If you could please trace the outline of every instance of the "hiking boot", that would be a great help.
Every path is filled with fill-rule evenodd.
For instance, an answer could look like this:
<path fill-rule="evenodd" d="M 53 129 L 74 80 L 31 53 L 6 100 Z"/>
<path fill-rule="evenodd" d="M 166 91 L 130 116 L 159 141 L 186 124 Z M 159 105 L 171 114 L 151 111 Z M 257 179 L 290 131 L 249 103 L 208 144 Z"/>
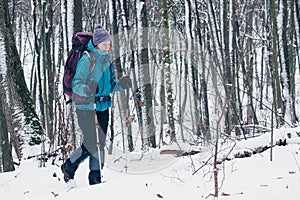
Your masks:
<path fill-rule="evenodd" d="M 89 184 L 92 185 L 98 184 L 102 182 L 101 181 L 100 170 L 92 170 L 91 172 L 90 170 L 89 177 Z"/>
<path fill-rule="evenodd" d="M 64 169 L 63 173 L 64 175 L 64 180 L 66 183 L 70 181 L 68 180 L 74 179 L 74 176 L 70 176 Z M 62 168 L 62 170 L 63 170 L 63 169 Z"/>
<path fill-rule="evenodd" d="M 74 167 L 70 161 L 71 160 L 67 159 L 66 162 L 61 165 L 61 170 L 64 175 L 64 181 L 67 183 L 69 180 L 74 179 L 75 169 L 76 171 L 77 167 Z"/>

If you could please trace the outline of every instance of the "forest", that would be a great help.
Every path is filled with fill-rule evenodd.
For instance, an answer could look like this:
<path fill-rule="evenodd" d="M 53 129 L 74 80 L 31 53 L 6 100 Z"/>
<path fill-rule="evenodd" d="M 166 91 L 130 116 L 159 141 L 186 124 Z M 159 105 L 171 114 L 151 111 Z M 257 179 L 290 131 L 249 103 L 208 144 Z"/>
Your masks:
<path fill-rule="evenodd" d="M 116 79 L 126 74 L 132 78 L 133 88 L 112 95 L 114 104 L 111 110 L 108 138 L 106 144 L 108 153 L 119 147 L 123 152 L 144 151 L 174 143 L 180 144 L 184 143 L 196 145 L 214 145 L 216 150 L 220 139 L 230 139 L 237 140 L 246 139 L 267 130 L 283 127 L 297 127 L 299 123 L 299 82 L 300 2 L 295 0 L 121 0 L 0 0 L 0 47 L 1 51 L 0 66 L 0 127 L 0 172 L 13 171 L 15 165 L 30 157 L 27 148 L 33 145 L 41 145 L 41 152 L 36 152 L 41 158 L 40 166 L 45 165 L 46 157 L 52 155 L 65 159 L 69 151 L 77 147 L 82 139 L 76 120 L 74 106 L 66 103 L 66 97 L 62 91 L 62 79 L 65 63 L 72 46 L 72 37 L 76 32 L 85 31 L 91 32 L 95 24 L 102 24 L 113 36 L 113 46 L 112 55 Z"/>

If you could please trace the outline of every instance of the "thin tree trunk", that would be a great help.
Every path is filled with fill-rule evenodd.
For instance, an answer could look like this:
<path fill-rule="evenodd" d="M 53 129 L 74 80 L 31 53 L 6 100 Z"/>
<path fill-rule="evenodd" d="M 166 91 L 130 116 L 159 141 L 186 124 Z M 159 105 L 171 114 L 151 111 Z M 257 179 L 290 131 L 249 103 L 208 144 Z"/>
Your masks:
<path fill-rule="evenodd" d="M 163 66 L 165 70 L 164 74 L 165 78 L 166 87 L 167 103 L 166 105 L 167 109 L 167 115 L 169 126 L 169 130 L 171 138 L 171 141 L 176 141 L 175 127 L 174 116 L 174 107 L 173 90 L 173 86 L 171 78 L 171 69 L 170 64 L 171 66 L 170 52 L 170 48 L 169 44 L 170 40 L 169 31 L 170 30 L 169 25 L 168 7 L 167 0 L 163 0 L 162 2 L 163 8 L 163 25 L 164 29 L 163 42 Z"/>
<path fill-rule="evenodd" d="M 0 103 L 0 142 L 1 140 L 0 147 L 0 153 L 2 153 L 0 156 L 0 173 L 3 172 L 13 171 L 15 170 L 13 162 L 12 151 L 12 147 L 11 142 L 8 135 L 8 131 L 6 122 L 5 115 L 4 116 L 1 100 Z M 3 166 L 3 169 L 1 169 L 1 166 Z"/>
<path fill-rule="evenodd" d="M 284 59 L 284 63 L 286 71 L 286 75 L 289 94 L 290 95 L 286 98 L 287 102 L 286 106 L 288 106 L 289 113 L 291 120 L 291 121 L 294 125 L 298 120 L 295 109 L 295 85 L 296 85 L 295 81 L 296 63 L 294 62 L 296 53 L 294 50 L 294 36 L 295 32 L 296 32 L 294 28 L 290 28 L 290 29 L 283 28 L 282 31 Z M 283 1 L 283 27 L 295 27 L 294 14 L 294 1 Z"/>
<path fill-rule="evenodd" d="M 204 51 L 204 46 L 200 27 L 201 25 L 200 15 L 199 10 L 199 6 L 197 0 L 195 0 L 195 4 L 197 21 L 197 30 L 199 45 L 200 63 L 201 65 L 202 75 L 200 78 L 200 86 L 201 90 L 200 93 L 201 93 L 202 117 L 201 130 L 203 135 L 206 140 L 210 140 L 211 139 L 210 128 L 209 106 L 208 105 L 208 90 L 206 76 L 206 65 Z"/>
<path fill-rule="evenodd" d="M 279 68 L 278 57 L 280 57 L 278 51 L 278 41 L 277 32 L 278 34 L 277 22 L 275 5 L 275 1 L 274 0 L 270 0 L 270 19 L 272 35 L 272 42 L 271 47 L 272 51 L 270 52 L 271 60 L 270 68 L 272 75 L 275 79 L 274 92 L 276 92 L 276 102 L 275 113 L 279 112 L 280 116 L 284 111 L 283 103 L 282 98 L 281 92 L 280 81 Z M 276 117 L 277 123 L 277 125 L 282 125 L 283 122 L 281 117 L 277 118 Z"/>
<path fill-rule="evenodd" d="M 50 146 L 54 144 L 55 134 L 55 126 L 54 128 L 55 123 L 54 118 L 55 120 L 55 109 L 54 111 L 55 97 L 56 88 L 55 79 L 56 74 L 55 61 L 55 53 L 56 55 L 55 41 L 54 32 L 55 30 L 53 26 L 53 8 L 53 0 L 48 0 L 49 3 L 47 7 L 47 18 L 48 24 L 45 41 L 46 42 L 45 47 L 46 45 L 46 52 L 47 80 L 46 90 L 48 91 L 47 99 L 48 103 L 48 135 L 49 136 L 51 145 Z"/>
<path fill-rule="evenodd" d="M 142 101 L 140 105 L 142 110 L 143 130 L 144 128 L 143 137 L 143 149 L 146 150 L 150 147 L 156 147 L 155 130 L 154 120 L 153 113 L 153 100 L 152 87 L 150 79 L 149 60 L 149 56 L 148 54 L 149 48 L 148 44 L 149 36 L 148 11 L 147 10 L 148 8 L 146 4 L 144 4 L 140 13 L 141 17 L 141 29 L 140 43 L 141 41 L 140 47 L 143 49 L 140 49 L 139 64 L 139 76 L 140 90 Z"/>
<path fill-rule="evenodd" d="M 82 0 L 74 0 L 74 14 L 73 27 L 74 33 L 82 31 L 82 26 L 83 28 L 82 21 Z"/>
<path fill-rule="evenodd" d="M 129 103 L 128 105 L 129 97 L 129 91 L 124 91 L 117 94 L 118 98 L 119 109 L 121 120 L 121 124 L 123 140 L 124 150 L 127 151 L 127 150 L 131 151 L 133 150 L 133 146 L 131 129 L 131 125 L 129 122 Z M 114 37 L 114 46 L 117 48 L 114 48 L 114 59 L 116 70 L 116 75 L 117 79 L 120 79 L 123 75 L 123 70 L 121 67 L 120 49 L 118 47 L 120 46 L 119 41 L 119 37 L 118 22 L 117 17 L 118 19 L 118 13 L 117 8 L 116 1 L 112 1 L 113 19 L 113 29 L 112 33 Z M 121 6 L 120 4 L 119 7 Z"/>
<path fill-rule="evenodd" d="M 300 2 L 297 0 L 295 0 L 295 8 L 296 14 L 298 25 L 298 30 L 300 36 L 300 7 L 299 9 L 300 5 Z"/>

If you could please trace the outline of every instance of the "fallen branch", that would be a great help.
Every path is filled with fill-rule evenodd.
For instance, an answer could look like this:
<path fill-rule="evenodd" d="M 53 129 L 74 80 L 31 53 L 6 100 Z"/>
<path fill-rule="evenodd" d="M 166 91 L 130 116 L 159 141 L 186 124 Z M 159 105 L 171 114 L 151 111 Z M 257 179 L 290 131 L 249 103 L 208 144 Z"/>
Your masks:
<path fill-rule="evenodd" d="M 251 157 L 252 154 L 256 154 L 261 153 L 269 149 L 272 146 L 266 145 L 264 146 L 260 146 L 251 151 L 245 151 L 241 153 L 241 152 L 236 153 L 234 156 L 236 158 L 242 158 Z M 286 139 L 282 140 L 283 139 L 279 139 L 273 147 L 277 145 L 280 146 L 286 146 L 287 144 Z"/>
<path fill-rule="evenodd" d="M 174 155 L 176 157 L 188 156 L 198 154 L 196 153 L 200 153 L 200 151 L 193 151 L 195 150 L 190 151 L 174 150 L 163 150 L 159 153 L 162 155 Z"/>
<path fill-rule="evenodd" d="M 271 129 L 267 127 L 261 125 L 255 124 L 249 124 L 245 125 L 235 125 L 236 128 L 240 128 L 253 129 L 260 129 L 264 131 L 271 131 Z"/>
<path fill-rule="evenodd" d="M 53 151 L 48 153 L 46 152 L 42 154 L 43 153 L 34 155 L 30 156 L 29 156 L 25 159 L 31 159 L 37 157 L 46 156 L 48 157 L 44 159 L 47 159 L 51 157 L 54 157 L 58 155 L 58 151 L 60 150 L 64 150 L 66 148 L 62 147 L 61 147 Z"/>

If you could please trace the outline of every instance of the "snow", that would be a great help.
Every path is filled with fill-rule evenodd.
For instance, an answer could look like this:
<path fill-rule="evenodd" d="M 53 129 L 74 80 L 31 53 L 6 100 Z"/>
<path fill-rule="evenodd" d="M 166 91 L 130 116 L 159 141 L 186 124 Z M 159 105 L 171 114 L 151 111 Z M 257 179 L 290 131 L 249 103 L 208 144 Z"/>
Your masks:
<path fill-rule="evenodd" d="M 91 186 L 88 185 L 88 162 L 86 161 L 80 165 L 76 174 L 76 188 L 64 183 L 60 169 L 61 161 L 56 160 L 55 165 L 51 165 L 51 161 L 46 162 L 46 167 L 39 168 L 39 160 L 35 158 L 22 161 L 15 171 L 0 174 L 0 193 L 2 197 L 9 197 L 14 200 L 56 199 L 61 200 L 81 200 L 87 197 L 115 200 L 127 199 L 134 200 L 152 200 L 156 199 L 175 200 L 217 199 L 226 200 L 252 200 L 256 199 L 277 200 L 300 200 L 300 145 L 299 128 L 287 129 L 274 130 L 274 141 L 281 139 L 287 139 L 287 146 L 273 146 L 273 161 L 270 161 L 270 149 L 247 158 L 232 158 L 238 152 L 248 151 L 262 145 L 268 145 L 270 140 L 270 133 L 268 132 L 250 139 L 237 141 L 235 145 L 227 140 L 221 146 L 220 156 L 230 154 L 230 160 L 218 165 L 219 173 L 219 184 L 220 188 L 219 198 L 215 198 L 211 195 L 214 191 L 213 172 L 212 161 L 200 169 L 212 154 L 213 147 L 201 146 L 197 147 L 200 153 L 192 156 L 176 157 L 169 155 L 159 155 L 160 149 L 153 149 L 143 154 L 138 152 L 106 156 L 106 165 L 103 170 L 103 183 Z M 127 158 L 127 162 L 123 161 L 118 164 L 117 157 Z M 38 152 L 40 146 L 34 146 L 31 151 Z M 128 168 L 127 173 L 124 167 L 125 163 Z M 164 146 L 165 150 L 173 148 Z M 290 132 L 291 138 L 286 136 Z M 199 170 L 193 175 L 198 168 Z"/>

